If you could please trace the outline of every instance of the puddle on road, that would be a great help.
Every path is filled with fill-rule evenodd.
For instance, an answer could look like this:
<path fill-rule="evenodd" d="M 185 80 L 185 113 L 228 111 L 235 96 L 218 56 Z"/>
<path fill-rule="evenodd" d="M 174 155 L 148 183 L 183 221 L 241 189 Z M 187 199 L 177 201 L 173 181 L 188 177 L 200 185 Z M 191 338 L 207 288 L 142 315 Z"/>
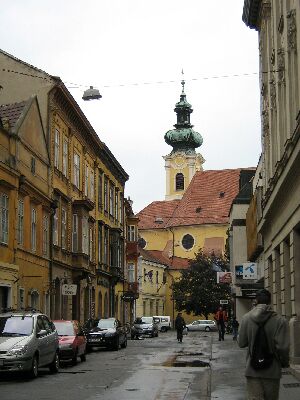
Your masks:
<path fill-rule="evenodd" d="M 165 367 L 207 367 L 210 365 L 209 362 L 203 361 L 198 359 L 190 360 L 179 360 L 176 358 L 181 357 L 187 357 L 192 356 L 190 357 L 200 356 L 204 354 L 202 353 L 185 353 L 181 352 L 180 355 L 175 355 L 171 357 L 165 362 L 162 365 Z"/>

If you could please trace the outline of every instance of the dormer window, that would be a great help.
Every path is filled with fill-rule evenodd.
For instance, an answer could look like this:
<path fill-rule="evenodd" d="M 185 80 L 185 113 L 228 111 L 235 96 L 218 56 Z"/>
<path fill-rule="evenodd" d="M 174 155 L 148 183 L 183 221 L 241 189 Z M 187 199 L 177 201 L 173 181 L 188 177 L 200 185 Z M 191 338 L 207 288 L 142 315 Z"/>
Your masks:
<path fill-rule="evenodd" d="M 177 173 L 176 176 L 176 191 L 179 190 L 184 190 L 184 175 L 181 173 Z"/>

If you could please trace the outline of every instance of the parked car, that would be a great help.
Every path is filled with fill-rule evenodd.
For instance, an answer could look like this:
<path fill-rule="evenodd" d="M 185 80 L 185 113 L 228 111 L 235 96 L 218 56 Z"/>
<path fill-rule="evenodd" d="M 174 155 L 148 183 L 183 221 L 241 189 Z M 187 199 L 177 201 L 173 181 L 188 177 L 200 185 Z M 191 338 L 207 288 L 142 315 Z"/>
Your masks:
<path fill-rule="evenodd" d="M 134 322 L 134 323 L 131 329 L 131 339 L 134 339 L 140 337 L 144 335 L 148 335 L 152 337 L 157 337 L 158 335 L 158 327 L 156 323 L 155 322 L 153 317 L 138 317 Z"/>
<path fill-rule="evenodd" d="M 77 362 L 77 358 L 80 357 L 81 361 L 86 361 L 86 347 L 87 341 L 85 336 L 83 330 L 78 321 L 74 320 L 55 320 L 53 322 L 56 328 L 59 338 L 59 357 L 60 361 L 66 361 L 71 360 L 74 366 Z"/>
<path fill-rule="evenodd" d="M 160 332 L 165 332 L 171 329 L 171 321 L 170 316 L 153 316 L 154 322 L 157 324 L 158 330 L 162 331 Z"/>
<path fill-rule="evenodd" d="M 84 327 L 85 332 L 87 340 L 87 349 L 91 349 L 93 347 L 105 347 L 116 350 L 119 350 L 120 346 L 123 348 L 127 348 L 127 335 L 125 327 L 121 323 L 118 319 L 112 318 L 107 318 L 103 319 L 91 319 L 87 321 Z"/>
<path fill-rule="evenodd" d="M 190 331 L 215 331 L 217 330 L 217 326 L 215 321 L 213 320 L 196 320 L 191 323 L 186 325 L 187 330 Z"/>
<path fill-rule="evenodd" d="M 37 377 L 39 367 L 49 367 L 50 371 L 54 373 L 58 372 L 59 364 L 59 341 L 57 332 L 53 323 L 44 314 L 32 311 L 29 312 L 21 311 L 19 312 L 9 312 L 0 314 L 0 371 L 15 371 L 26 372 L 29 377 L 33 378 Z"/>

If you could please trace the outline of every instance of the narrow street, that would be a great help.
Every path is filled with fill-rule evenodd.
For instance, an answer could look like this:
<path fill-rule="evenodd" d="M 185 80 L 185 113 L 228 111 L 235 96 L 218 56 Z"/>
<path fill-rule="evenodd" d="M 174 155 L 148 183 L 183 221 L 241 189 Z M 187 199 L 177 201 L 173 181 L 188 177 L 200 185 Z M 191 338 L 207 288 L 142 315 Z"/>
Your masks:
<path fill-rule="evenodd" d="M 19 375 L 1 375 L 0 382 L 1 400 L 9 400 L 13 397 L 22 400 L 36 398 L 45 400 L 52 399 L 95 399 L 112 400 L 119 399 L 126 400 L 141 399 L 145 400 L 174 399 L 203 399 L 210 398 L 211 380 L 210 357 L 215 358 L 214 350 L 215 344 L 211 351 L 211 343 L 216 341 L 216 333 L 189 333 L 182 344 L 178 343 L 174 332 L 167 333 L 160 333 L 158 338 L 147 338 L 140 340 L 128 340 L 128 347 L 117 352 L 103 349 L 95 350 L 87 356 L 87 361 L 73 366 L 63 365 L 58 375 L 50 375 L 47 369 L 41 369 L 39 376 L 36 380 L 30 381 Z"/>
<path fill-rule="evenodd" d="M 117 351 L 110 351 L 103 349 L 95 350 L 87 356 L 87 361 L 82 363 L 79 360 L 77 366 L 63 365 L 58 374 L 52 375 L 45 369 L 41 369 L 38 378 L 34 380 L 28 380 L 19 375 L 9 375 L 1 374 L 0 379 L 1 400 L 10 400 L 14 398 L 21 400 L 37 399 L 42 400 L 83 400 L 182 400 L 216 399 L 225 400 L 245 400 L 245 389 L 244 366 L 245 354 L 244 350 L 240 349 L 230 335 L 226 335 L 224 343 L 218 341 L 217 333 L 193 332 L 184 337 L 182 344 L 178 343 L 174 332 L 159 333 L 159 338 L 147 338 L 140 340 L 128 340 L 128 348 Z M 300 383 L 286 370 L 281 381 L 280 400 L 287 398 L 295 400 L 300 398 Z"/>

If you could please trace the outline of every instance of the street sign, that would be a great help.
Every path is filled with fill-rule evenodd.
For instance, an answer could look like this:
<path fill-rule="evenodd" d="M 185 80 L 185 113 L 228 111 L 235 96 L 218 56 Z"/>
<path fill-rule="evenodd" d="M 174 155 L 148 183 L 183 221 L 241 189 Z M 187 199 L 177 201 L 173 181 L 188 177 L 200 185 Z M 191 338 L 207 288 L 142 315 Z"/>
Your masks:
<path fill-rule="evenodd" d="M 228 304 L 228 300 L 220 300 L 220 304 Z"/>
<path fill-rule="evenodd" d="M 73 296 L 76 295 L 77 291 L 77 285 L 71 284 L 63 284 L 62 287 L 62 295 L 69 295 Z"/>

